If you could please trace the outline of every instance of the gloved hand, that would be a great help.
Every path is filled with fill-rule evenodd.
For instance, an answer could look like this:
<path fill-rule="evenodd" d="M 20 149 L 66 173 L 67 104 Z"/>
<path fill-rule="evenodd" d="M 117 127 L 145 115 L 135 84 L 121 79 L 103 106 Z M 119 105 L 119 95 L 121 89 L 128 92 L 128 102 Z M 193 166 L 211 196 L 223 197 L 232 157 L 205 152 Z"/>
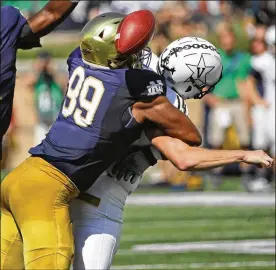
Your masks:
<path fill-rule="evenodd" d="M 156 164 L 156 160 L 153 155 L 149 147 L 144 147 L 139 150 L 138 149 L 130 152 L 120 160 L 114 163 L 107 169 L 107 173 L 111 176 L 115 178 L 119 181 L 121 180 L 128 181 L 132 184 L 136 182 L 138 178 L 142 175 L 147 168 Z"/>

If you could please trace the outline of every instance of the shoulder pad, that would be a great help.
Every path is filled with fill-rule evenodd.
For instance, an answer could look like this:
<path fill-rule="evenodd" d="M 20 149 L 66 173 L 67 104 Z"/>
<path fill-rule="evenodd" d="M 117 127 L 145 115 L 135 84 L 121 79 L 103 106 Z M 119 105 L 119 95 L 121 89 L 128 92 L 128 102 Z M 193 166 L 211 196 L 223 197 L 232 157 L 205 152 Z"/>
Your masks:
<path fill-rule="evenodd" d="M 67 60 L 67 62 L 68 66 L 69 66 L 74 58 L 81 58 L 81 54 L 80 47 L 78 47 L 72 51 Z"/>
<path fill-rule="evenodd" d="M 6 23 L 15 24 L 19 17 L 24 17 L 18 8 L 15 8 L 17 7 L 6 5 L 8 6 L 2 6 L 1 9 L 1 18 L 3 15 L 3 17 L 7 16 L 11 19 L 9 20 L 7 20 Z"/>
<path fill-rule="evenodd" d="M 160 75 L 150 70 L 135 69 L 131 69 L 126 71 L 126 83 L 130 93 L 133 97 L 138 98 L 145 98 L 150 97 L 150 98 L 158 96 L 162 96 L 166 95 L 166 82 L 163 76 Z"/>

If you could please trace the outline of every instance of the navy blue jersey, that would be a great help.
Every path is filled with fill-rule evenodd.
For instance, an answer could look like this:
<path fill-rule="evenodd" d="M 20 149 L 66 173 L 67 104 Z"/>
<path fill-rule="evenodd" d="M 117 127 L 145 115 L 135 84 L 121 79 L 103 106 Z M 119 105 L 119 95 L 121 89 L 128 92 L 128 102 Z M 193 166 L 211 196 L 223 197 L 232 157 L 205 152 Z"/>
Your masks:
<path fill-rule="evenodd" d="M 90 65 L 82 60 L 79 47 L 72 52 L 67 61 L 69 72 L 69 78 L 68 89 L 59 115 L 46 137 L 38 146 L 30 149 L 30 153 L 35 156 L 40 156 L 55 166 L 68 176 L 76 185 L 81 190 L 85 190 L 89 188 L 98 177 L 109 165 L 123 154 L 125 154 L 129 146 L 140 137 L 142 131 L 143 125 L 136 122 L 131 113 L 131 107 L 136 101 L 152 99 L 166 93 L 166 84 L 163 77 L 149 70 L 131 69 L 106 69 Z"/>
<path fill-rule="evenodd" d="M 26 19 L 23 17 L 18 9 L 11 6 L 2 6 L 1 9 L 1 65 L 0 73 L 1 71 L 0 84 L 0 141 L 7 130 L 10 122 L 15 83 L 16 73 L 16 69 L 15 65 L 16 59 L 17 44 L 19 40 L 21 31 L 23 27 L 26 23 Z"/>
<path fill-rule="evenodd" d="M 121 158 L 112 164 L 107 170 L 108 174 L 119 181 L 124 177 L 124 181 L 128 181 L 132 184 L 136 183 L 136 182 L 140 177 L 150 166 L 154 166 L 158 160 L 163 158 L 162 154 L 154 147 L 152 146 L 150 141 L 143 131 L 141 137 L 136 141 L 128 148 L 128 152 Z M 186 114 L 187 109 L 183 99 L 174 91 L 171 88 L 167 87 L 167 92 L 166 96 L 171 103 L 182 112 Z"/>

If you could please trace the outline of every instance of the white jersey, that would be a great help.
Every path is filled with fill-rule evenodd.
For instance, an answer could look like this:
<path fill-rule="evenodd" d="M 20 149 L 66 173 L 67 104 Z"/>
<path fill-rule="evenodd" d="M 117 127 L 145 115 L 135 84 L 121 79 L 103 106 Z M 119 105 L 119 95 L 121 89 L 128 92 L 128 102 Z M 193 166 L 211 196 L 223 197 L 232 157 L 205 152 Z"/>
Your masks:
<path fill-rule="evenodd" d="M 271 106 L 274 112 L 275 104 L 275 57 L 271 54 L 269 52 L 265 52 L 262 54 L 257 56 L 253 56 L 251 60 L 251 64 L 253 69 L 260 74 L 260 75 L 262 79 L 264 90 L 264 98 Z"/>
<path fill-rule="evenodd" d="M 268 51 L 260 55 L 252 57 L 252 66 L 254 70 L 259 74 L 262 80 L 264 92 L 264 99 L 270 104 L 269 109 L 262 106 L 254 106 L 251 111 L 253 125 L 252 140 L 252 144 L 254 149 L 270 149 L 271 155 L 275 156 L 275 57 L 271 54 Z"/>

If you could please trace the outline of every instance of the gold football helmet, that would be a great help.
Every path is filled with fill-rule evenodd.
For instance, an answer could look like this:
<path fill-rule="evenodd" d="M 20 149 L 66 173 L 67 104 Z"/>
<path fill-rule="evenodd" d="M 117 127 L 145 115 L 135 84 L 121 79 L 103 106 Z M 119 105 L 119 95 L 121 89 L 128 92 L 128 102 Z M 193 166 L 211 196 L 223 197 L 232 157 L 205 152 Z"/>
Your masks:
<path fill-rule="evenodd" d="M 81 41 L 80 46 L 83 59 L 88 62 L 94 64 L 107 67 L 114 68 L 121 68 L 126 66 L 130 66 L 136 61 L 137 57 L 133 55 L 129 56 L 121 55 L 117 52 L 115 45 L 115 38 L 117 31 L 119 25 L 126 15 L 122 13 L 112 12 L 108 12 L 95 17 L 91 21 L 86 24 L 81 33 Z"/>

